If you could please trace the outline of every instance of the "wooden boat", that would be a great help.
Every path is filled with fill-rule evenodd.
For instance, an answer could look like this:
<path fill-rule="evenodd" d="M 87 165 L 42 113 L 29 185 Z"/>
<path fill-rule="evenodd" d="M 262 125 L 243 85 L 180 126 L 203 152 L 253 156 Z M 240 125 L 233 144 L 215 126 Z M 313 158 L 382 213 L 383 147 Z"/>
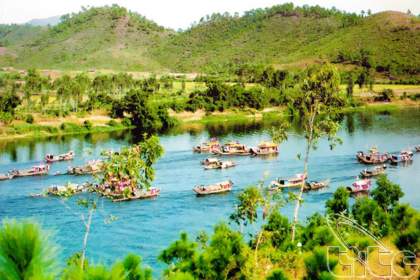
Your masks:
<path fill-rule="evenodd" d="M 0 181 L 6 180 L 13 179 L 14 175 L 8 173 L 6 174 L 0 174 Z"/>
<path fill-rule="evenodd" d="M 229 180 L 230 181 L 226 181 L 219 183 L 218 183 L 211 185 L 206 186 L 202 185 L 199 185 L 193 188 L 193 190 L 198 196 L 214 194 L 227 192 L 231 191 L 233 186 L 233 182 Z"/>
<path fill-rule="evenodd" d="M 414 150 L 416 151 L 414 152 L 420 152 L 420 145 L 416 145 L 418 146 L 415 146 Z"/>
<path fill-rule="evenodd" d="M 328 179 L 329 180 L 320 181 L 316 181 L 306 182 L 304 189 L 304 191 L 310 191 L 317 190 L 328 187 L 330 180 Z"/>
<path fill-rule="evenodd" d="M 363 178 L 369 178 L 377 176 L 381 174 L 384 174 L 387 167 L 385 164 L 383 165 L 377 166 L 370 170 L 366 169 L 365 168 L 362 172 L 361 170 L 360 176 Z"/>
<path fill-rule="evenodd" d="M 208 158 L 202 162 L 205 170 L 214 169 L 224 169 L 228 168 L 233 167 L 236 165 L 233 161 L 222 161 L 216 158 Z"/>
<path fill-rule="evenodd" d="M 250 151 L 253 155 L 263 155 L 261 156 L 268 155 L 274 155 L 278 154 L 278 145 L 274 143 L 270 142 L 263 142 L 259 144 L 257 148 L 251 148 Z"/>
<path fill-rule="evenodd" d="M 160 189 L 156 188 L 151 188 L 148 190 L 136 190 L 134 193 L 134 195 L 126 197 L 119 198 L 115 198 L 111 201 L 116 202 L 130 201 L 133 200 L 144 199 L 153 198 L 159 196 L 160 192 Z"/>
<path fill-rule="evenodd" d="M 103 168 L 103 162 L 100 160 L 95 160 L 88 162 L 85 166 L 77 167 L 69 167 L 67 171 L 67 174 L 74 175 L 83 175 L 96 174 L 102 172 Z"/>
<path fill-rule="evenodd" d="M 391 164 L 394 164 L 411 162 L 413 157 L 413 152 L 409 151 L 402 151 L 398 154 L 395 154 L 391 155 L 390 160 Z"/>
<path fill-rule="evenodd" d="M 241 144 L 238 142 L 229 142 L 222 146 L 221 149 L 217 150 L 214 150 L 213 153 L 217 155 L 244 155 L 246 156 L 251 155 L 250 149 L 245 145 Z"/>
<path fill-rule="evenodd" d="M 270 190 L 276 190 L 284 188 L 286 188 L 301 187 L 307 176 L 303 174 L 296 174 L 295 177 L 288 179 L 283 179 L 279 178 L 271 182 L 270 186 Z"/>
<path fill-rule="evenodd" d="M 73 151 L 69 151 L 68 153 L 58 155 L 48 154 L 45 156 L 45 160 L 47 163 L 51 163 L 61 161 L 66 161 L 71 160 L 74 158 L 75 154 Z"/>
<path fill-rule="evenodd" d="M 9 173 L 15 177 L 37 176 L 43 175 L 47 175 L 49 171 L 49 165 L 37 165 L 39 166 L 34 166 L 30 169 L 26 170 L 13 170 Z"/>
<path fill-rule="evenodd" d="M 371 149 L 369 153 L 364 153 L 363 151 L 359 151 L 356 156 L 359 162 L 366 164 L 379 164 L 386 163 L 389 159 L 389 154 L 385 153 L 383 154 L 379 153 L 376 149 Z"/>
<path fill-rule="evenodd" d="M 193 150 L 195 152 L 201 153 L 208 152 L 213 152 L 214 150 L 218 150 L 220 149 L 220 145 L 219 141 L 215 138 L 211 138 L 210 141 L 202 143 L 203 144 L 194 147 Z"/>
<path fill-rule="evenodd" d="M 47 189 L 46 194 L 47 195 L 57 196 L 64 197 L 69 197 L 75 194 L 87 191 L 89 184 L 73 184 L 69 183 L 65 185 L 54 185 Z"/>
<path fill-rule="evenodd" d="M 353 183 L 351 187 L 347 187 L 347 189 L 350 193 L 354 194 L 362 192 L 368 192 L 371 186 L 371 180 L 369 179 L 361 179 L 363 180 L 358 180 Z"/>

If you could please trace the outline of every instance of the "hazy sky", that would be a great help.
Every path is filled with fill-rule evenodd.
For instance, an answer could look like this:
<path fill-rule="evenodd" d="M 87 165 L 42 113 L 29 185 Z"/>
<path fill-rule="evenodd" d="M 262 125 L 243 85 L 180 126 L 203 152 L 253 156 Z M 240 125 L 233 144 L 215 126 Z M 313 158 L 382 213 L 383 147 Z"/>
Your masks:
<path fill-rule="evenodd" d="M 175 29 L 188 27 L 194 21 L 198 21 L 202 16 L 216 12 L 241 12 L 255 8 L 262 7 L 266 7 L 287 2 L 292 2 L 296 5 L 301 5 L 306 4 L 313 5 L 317 4 L 324 7 L 330 7 L 334 6 L 339 9 L 348 11 L 357 12 L 370 9 L 373 12 L 388 10 L 396 10 L 405 12 L 409 9 L 415 14 L 420 14 L 420 0 L 294 0 L 278 1 L 272 0 L 0 0 L 0 23 L 23 23 L 35 18 L 44 18 L 79 11 L 81 6 L 99 6 L 116 3 L 129 9 L 137 12 L 156 22 L 161 25 Z"/>

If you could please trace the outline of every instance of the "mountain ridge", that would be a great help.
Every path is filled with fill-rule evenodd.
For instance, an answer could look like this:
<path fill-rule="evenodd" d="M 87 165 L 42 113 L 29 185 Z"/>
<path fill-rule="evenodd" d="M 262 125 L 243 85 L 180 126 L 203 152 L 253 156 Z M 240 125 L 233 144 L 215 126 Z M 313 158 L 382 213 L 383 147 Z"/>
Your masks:
<path fill-rule="evenodd" d="M 175 32 L 126 9 L 116 5 L 88 9 L 76 14 L 64 16 L 62 22 L 52 27 L 34 27 L 15 25 L 8 33 L 3 30 L 8 28 L 0 25 L 0 45 L 4 50 L 0 54 L 0 66 L 70 69 L 84 69 L 99 68 L 119 70 L 154 71 L 203 72 L 219 71 L 233 64 L 265 64 L 277 66 L 292 65 L 319 60 L 327 60 L 342 64 L 356 64 L 354 58 L 362 52 L 369 53 L 379 69 L 398 68 L 401 73 L 417 75 L 420 71 L 420 21 L 417 17 L 398 12 L 389 11 L 363 17 L 359 15 L 313 6 L 296 7 L 289 3 L 264 9 L 257 9 L 246 12 L 242 16 L 226 14 L 214 14 L 201 19 L 200 22 L 181 32 Z"/>

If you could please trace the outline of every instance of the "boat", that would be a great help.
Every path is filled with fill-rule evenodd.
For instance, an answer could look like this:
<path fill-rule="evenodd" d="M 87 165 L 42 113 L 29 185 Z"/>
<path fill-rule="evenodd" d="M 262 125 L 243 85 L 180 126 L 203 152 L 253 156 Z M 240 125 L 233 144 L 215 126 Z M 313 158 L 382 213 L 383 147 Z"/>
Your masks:
<path fill-rule="evenodd" d="M 390 160 L 391 164 L 394 164 L 411 162 L 413 157 L 413 152 L 409 151 L 402 151 L 398 154 L 395 154 L 391 155 Z"/>
<path fill-rule="evenodd" d="M 214 194 L 227 192 L 231 191 L 233 186 L 233 182 L 229 180 L 211 185 L 206 186 L 202 185 L 194 186 L 193 190 L 197 195 L 198 196 Z"/>
<path fill-rule="evenodd" d="M 14 175 L 8 173 L 6 174 L 0 174 L 0 181 L 6 180 L 13 179 Z"/>
<path fill-rule="evenodd" d="M 43 175 L 47 175 L 49 171 L 49 165 L 37 165 L 39 166 L 34 166 L 30 169 L 24 170 L 13 170 L 9 173 L 13 176 L 16 177 L 38 176 Z"/>
<path fill-rule="evenodd" d="M 306 182 L 304 189 L 304 191 L 312 191 L 317 190 L 328 187 L 330 180 L 328 179 L 329 180 L 320 181 L 316 181 Z"/>
<path fill-rule="evenodd" d="M 305 180 L 307 176 L 303 174 L 296 174 L 295 177 L 287 179 L 283 179 L 279 178 L 271 182 L 270 186 L 270 190 L 274 191 L 279 189 L 286 188 L 301 187 Z"/>
<path fill-rule="evenodd" d="M 278 154 L 278 145 L 274 143 L 270 142 L 263 142 L 259 144 L 257 148 L 251 148 L 250 151 L 252 154 L 257 156 L 260 155 L 264 156 L 265 155 L 274 155 Z"/>
<path fill-rule="evenodd" d="M 63 197 L 69 197 L 75 194 L 87 191 L 87 190 L 90 185 L 91 184 L 73 184 L 69 183 L 65 185 L 54 185 L 47 189 L 46 191 L 46 195 L 58 196 Z"/>
<path fill-rule="evenodd" d="M 416 145 L 418 146 L 415 146 L 414 150 L 416 151 L 414 152 L 420 152 L 420 145 Z"/>
<path fill-rule="evenodd" d="M 379 164 L 386 163 L 389 159 L 389 154 L 387 153 L 382 153 L 378 152 L 377 148 L 374 147 L 369 150 L 369 153 L 365 153 L 362 151 L 357 152 L 356 156 L 359 162 L 366 164 Z"/>
<path fill-rule="evenodd" d="M 126 197 L 119 198 L 115 198 L 111 201 L 116 202 L 130 201 L 133 200 L 144 199 L 153 198 L 159 196 L 160 192 L 160 189 L 156 188 L 151 188 L 148 190 L 136 190 L 134 191 L 134 195 Z"/>
<path fill-rule="evenodd" d="M 72 175 L 83 175 L 96 174 L 102 172 L 103 168 L 103 162 L 100 160 L 91 160 L 93 161 L 89 161 L 85 166 L 75 167 L 69 167 L 67 171 L 67 174 Z"/>
<path fill-rule="evenodd" d="M 66 161 L 71 160 L 74 158 L 75 154 L 73 151 L 69 151 L 68 153 L 58 155 L 48 154 L 45 156 L 45 160 L 47 163 L 51 163 L 61 161 Z"/>
<path fill-rule="evenodd" d="M 351 187 L 347 187 L 347 189 L 350 193 L 354 194 L 362 192 L 368 192 L 371 186 L 371 180 L 369 179 L 361 179 L 363 180 L 358 180 L 353 183 Z"/>
<path fill-rule="evenodd" d="M 224 169 L 236 166 L 236 164 L 232 161 L 222 161 L 216 158 L 207 158 L 201 163 L 204 165 L 204 169 L 206 170 L 213 169 Z"/>
<path fill-rule="evenodd" d="M 219 150 L 220 148 L 220 144 L 217 138 L 212 138 L 207 142 L 205 142 L 200 145 L 194 147 L 193 150 L 194 152 L 201 153 L 205 153 L 212 152 L 215 150 Z"/>
<path fill-rule="evenodd" d="M 248 156 L 246 155 L 251 155 L 250 149 L 245 145 L 235 141 L 234 141 L 227 143 L 222 146 L 221 149 L 215 150 L 212 152 L 216 155 L 243 155 Z"/>
<path fill-rule="evenodd" d="M 369 178 L 377 176 L 381 174 L 384 174 L 387 167 L 384 163 L 383 165 L 377 166 L 370 170 L 369 169 L 365 169 L 359 173 L 362 178 Z"/>

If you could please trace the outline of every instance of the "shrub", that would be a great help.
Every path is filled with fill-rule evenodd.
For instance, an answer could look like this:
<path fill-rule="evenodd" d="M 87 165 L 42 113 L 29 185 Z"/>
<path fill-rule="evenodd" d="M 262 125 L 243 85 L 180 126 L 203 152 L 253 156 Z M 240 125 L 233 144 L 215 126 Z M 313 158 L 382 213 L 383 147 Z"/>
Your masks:
<path fill-rule="evenodd" d="M 87 130 L 91 130 L 93 127 L 93 123 L 91 121 L 87 120 L 86 119 L 83 123 L 83 127 L 87 129 Z"/>
<path fill-rule="evenodd" d="M 283 271 L 280 269 L 276 269 L 272 271 L 270 275 L 265 279 L 269 280 L 286 280 L 288 279 L 285 275 Z"/>
<path fill-rule="evenodd" d="M 27 114 L 25 120 L 25 122 L 29 124 L 33 124 L 34 122 L 34 118 L 32 114 Z"/>
<path fill-rule="evenodd" d="M 122 125 L 126 127 L 130 127 L 132 124 L 130 119 L 128 118 L 124 118 L 121 123 Z"/>
<path fill-rule="evenodd" d="M 112 127 L 118 126 L 119 124 L 116 120 L 112 119 L 107 123 L 107 124 Z"/>
<path fill-rule="evenodd" d="M 332 257 L 327 258 L 326 252 L 320 249 L 316 249 L 313 254 L 308 257 L 304 260 L 307 275 L 303 278 L 307 280 L 328 279 L 334 279 L 330 272 L 333 271 L 338 262 L 334 259 L 330 258 Z"/>

